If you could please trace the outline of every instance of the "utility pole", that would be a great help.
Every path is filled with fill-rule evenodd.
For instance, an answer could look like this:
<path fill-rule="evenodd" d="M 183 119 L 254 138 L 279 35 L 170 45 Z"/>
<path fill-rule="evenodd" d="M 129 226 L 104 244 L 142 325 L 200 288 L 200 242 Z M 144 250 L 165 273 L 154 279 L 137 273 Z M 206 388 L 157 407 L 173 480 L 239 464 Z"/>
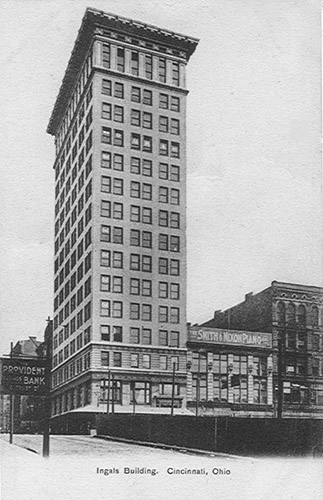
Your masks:
<path fill-rule="evenodd" d="M 11 444 L 13 443 L 13 439 L 14 421 L 14 395 L 12 394 L 10 394 L 10 424 L 9 443 Z M 13 356 L 13 342 L 11 342 L 10 355 L 11 359 Z"/>
<path fill-rule="evenodd" d="M 278 351 L 277 368 L 278 372 L 277 387 L 278 391 L 277 392 L 277 417 L 278 419 L 282 419 L 283 407 L 283 347 L 283 343 L 282 332 L 278 331 Z"/>
<path fill-rule="evenodd" d="M 51 409 L 50 386 L 51 359 L 52 351 L 51 353 L 52 330 L 52 320 L 48 316 L 47 323 L 47 327 L 45 333 L 46 364 L 46 369 L 48 372 L 48 380 L 46 380 L 47 386 L 47 393 L 45 397 L 44 410 L 45 416 L 44 414 L 45 420 L 43 434 L 43 447 L 42 454 L 45 458 L 49 457 L 50 445 L 50 425 Z"/>
<path fill-rule="evenodd" d="M 111 377 L 111 373 L 109 369 L 108 374 L 108 381 L 107 398 L 107 415 L 109 415 L 110 409 L 110 389 Z"/>
<path fill-rule="evenodd" d="M 172 391 L 171 408 L 171 416 L 175 415 L 174 414 L 174 407 L 175 389 L 175 377 L 176 363 L 174 360 L 173 364 L 172 381 Z"/>
<path fill-rule="evenodd" d="M 198 368 L 196 384 L 196 416 L 198 416 L 199 405 L 200 393 L 200 351 L 198 351 Z"/>

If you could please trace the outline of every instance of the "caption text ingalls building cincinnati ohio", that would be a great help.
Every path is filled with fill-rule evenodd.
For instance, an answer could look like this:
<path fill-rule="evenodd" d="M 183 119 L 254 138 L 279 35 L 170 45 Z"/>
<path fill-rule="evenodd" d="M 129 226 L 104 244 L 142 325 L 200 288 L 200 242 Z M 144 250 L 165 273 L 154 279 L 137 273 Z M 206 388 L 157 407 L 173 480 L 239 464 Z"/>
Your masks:
<path fill-rule="evenodd" d="M 134 397 L 137 405 L 160 406 L 167 405 L 171 395 L 173 364 L 176 372 L 175 401 L 180 408 L 185 397 L 186 375 L 186 147 L 186 97 L 185 72 L 187 63 L 199 40 L 139 22 L 87 8 L 48 126 L 48 132 L 55 136 L 56 152 L 55 169 L 55 279 L 52 384 L 52 415 L 59 415 L 77 408 L 102 405 L 106 398 L 106 389 L 109 373 L 112 395 L 116 407 L 128 411 Z"/>

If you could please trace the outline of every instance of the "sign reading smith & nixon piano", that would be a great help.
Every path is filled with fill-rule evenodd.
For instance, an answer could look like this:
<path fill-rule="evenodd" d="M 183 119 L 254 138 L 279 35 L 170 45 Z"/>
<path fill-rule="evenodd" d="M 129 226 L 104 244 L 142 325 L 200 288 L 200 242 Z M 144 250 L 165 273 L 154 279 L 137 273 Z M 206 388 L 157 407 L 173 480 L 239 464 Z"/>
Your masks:
<path fill-rule="evenodd" d="M 46 360 L 41 359 L 13 358 L 0 358 L 1 368 L 1 393 L 6 394 L 25 395 L 44 396 L 48 394 L 49 386 L 49 379 L 50 371 L 46 364 Z"/>
<path fill-rule="evenodd" d="M 266 348 L 272 348 L 272 333 L 230 330 L 211 328 L 190 328 L 188 332 L 188 341 L 195 342 L 218 344 L 255 347 Z"/>

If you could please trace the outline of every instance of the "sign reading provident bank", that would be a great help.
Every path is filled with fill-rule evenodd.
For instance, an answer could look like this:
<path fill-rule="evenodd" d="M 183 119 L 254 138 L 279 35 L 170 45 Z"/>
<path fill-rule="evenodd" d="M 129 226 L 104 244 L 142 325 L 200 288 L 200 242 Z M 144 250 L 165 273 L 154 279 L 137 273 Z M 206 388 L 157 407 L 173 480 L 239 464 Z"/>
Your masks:
<path fill-rule="evenodd" d="M 49 369 L 46 365 L 46 361 L 41 359 L 31 359 L 23 358 L 19 359 L 15 358 L 0 358 L 1 368 L 1 393 L 6 394 L 25 395 L 44 396 L 48 394 L 49 386 Z"/>
<path fill-rule="evenodd" d="M 189 329 L 188 334 L 188 341 L 195 342 L 230 345 L 245 346 L 253 347 L 270 348 L 272 347 L 272 337 L 271 333 L 230 330 L 205 328 L 198 328 L 194 329 Z"/>

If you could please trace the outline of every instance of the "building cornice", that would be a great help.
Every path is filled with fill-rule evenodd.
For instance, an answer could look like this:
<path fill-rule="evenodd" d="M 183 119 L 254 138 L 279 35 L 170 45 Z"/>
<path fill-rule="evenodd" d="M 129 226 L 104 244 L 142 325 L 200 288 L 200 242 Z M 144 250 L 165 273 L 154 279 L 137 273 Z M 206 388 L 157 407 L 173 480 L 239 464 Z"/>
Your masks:
<path fill-rule="evenodd" d="M 54 135 L 57 127 L 68 101 L 87 53 L 98 29 L 109 29 L 119 33 L 151 42 L 157 45 L 162 44 L 165 48 L 167 54 L 167 49 L 174 49 L 183 53 L 182 56 L 188 61 L 195 50 L 199 40 L 195 38 L 190 37 L 154 26 L 137 21 L 101 11 L 96 9 L 88 8 L 85 13 L 70 58 L 49 122 L 47 129 L 48 133 Z"/>

